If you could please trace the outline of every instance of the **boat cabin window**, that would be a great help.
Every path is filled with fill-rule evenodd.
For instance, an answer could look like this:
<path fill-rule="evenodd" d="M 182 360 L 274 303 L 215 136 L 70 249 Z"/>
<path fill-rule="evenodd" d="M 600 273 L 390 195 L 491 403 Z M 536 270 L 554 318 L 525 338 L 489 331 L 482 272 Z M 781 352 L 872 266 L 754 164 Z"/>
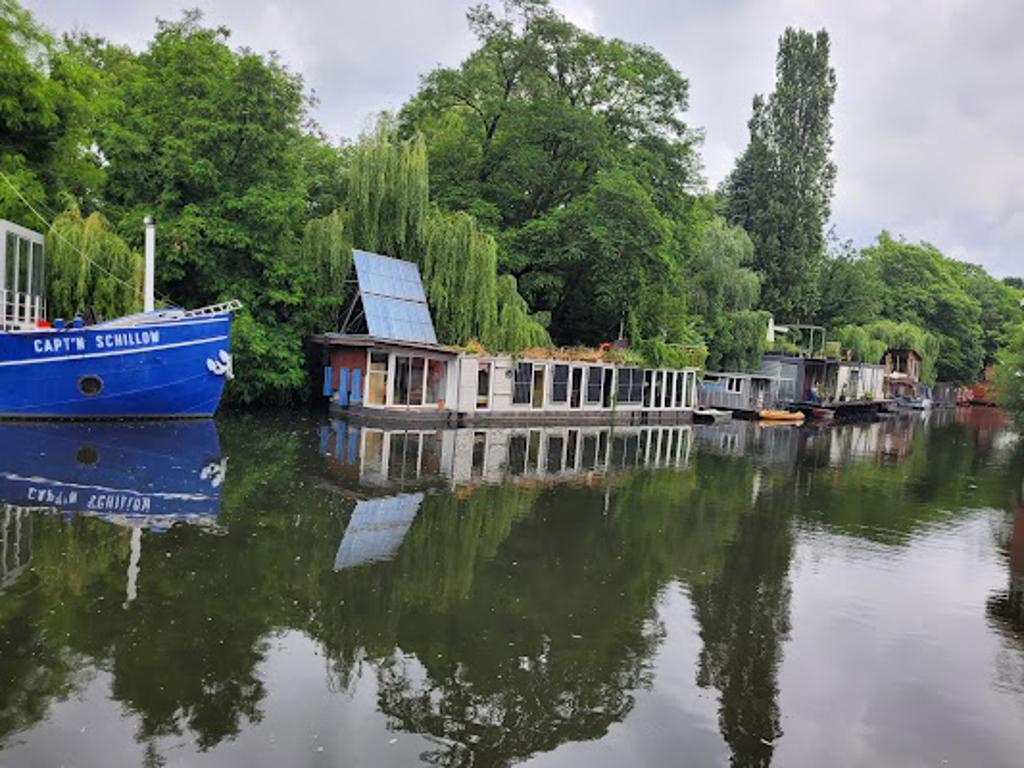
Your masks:
<path fill-rule="evenodd" d="M 651 407 L 653 401 L 654 387 L 653 388 L 654 371 L 650 370 L 645 370 L 643 373 L 643 393 L 642 402 L 646 407 Z"/>
<path fill-rule="evenodd" d="M 554 364 L 551 389 L 551 403 L 564 403 L 568 400 L 569 365 Z"/>
<path fill-rule="evenodd" d="M 571 373 L 570 396 L 570 408 L 578 408 L 582 405 L 583 383 L 584 369 L 580 367 L 573 367 Z"/>
<path fill-rule="evenodd" d="M 531 391 L 532 385 L 533 367 L 532 363 L 518 363 L 514 373 L 513 398 L 513 404 L 529 404 L 531 401 Z"/>
<path fill-rule="evenodd" d="M 741 393 L 742 389 L 742 379 L 736 378 L 730 378 L 728 381 L 728 391 L 734 393 Z"/>
<path fill-rule="evenodd" d="M 447 364 L 441 360 L 427 359 L 426 380 L 426 393 L 425 402 L 428 404 L 435 404 L 443 402 L 445 399 Z"/>
<path fill-rule="evenodd" d="M 685 384 L 687 380 L 688 374 L 687 372 L 678 372 L 675 381 L 675 403 L 676 407 L 681 407 L 685 406 L 684 395 Z"/>
<path fill-rule="evenodd" d="M 626 403 L 637 404 L 642 402 L 644 390 L 645 375 L 643 370 L 638 368 L 624 368 L 618 370 L 618 377 L 617 398 L 620 403 Z"/>
<path fill-rule="evenodd" d="M 601 402 L 602 396 L 602 384 L 603 368 L 598 366 L 592 366 L 588 368 L 587 377 L 586 400 L 587 404 L 595 404 Z"/>

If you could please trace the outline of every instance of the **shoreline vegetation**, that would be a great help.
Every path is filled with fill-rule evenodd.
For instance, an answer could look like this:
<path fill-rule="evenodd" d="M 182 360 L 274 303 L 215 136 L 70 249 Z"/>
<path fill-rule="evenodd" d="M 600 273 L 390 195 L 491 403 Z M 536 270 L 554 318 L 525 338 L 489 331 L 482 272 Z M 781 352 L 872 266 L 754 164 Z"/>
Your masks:
<path fill-rule="evenodd" d="M 779 39 L 775 91 L 752 99 L 749 143 L 720 189 L 710 190 L 700 172 L 701 131 L 685 123 L 690 82 L 653 48 L 597 36 L 575 26 L 541 0 L 512 0 L 499 10 L 480 4 L 466 14 L 478 47 L 458 66 L 432 69 L 397 114 L 380 114 L 373 129 L 355 141 L 332 142 L 309 115 L 314 102 L 301 77 L 273 56 L 231 46 L 229 30 L 206 24 L 199 10 L 184 11 L 177 21 L 157 20 L 153 37 L 141 52 L 103 39 L 101 29 L 54 36 L 14 0 L 0 0 L 0 127 L 0 216 L 48 234 L 50 315 L 66 317 L 89 309 L 108 318 L 140 309 L 142 217 L 153 214 L 159 226 L 157 291 L 164 301 L 191 307 L 237 298 L 247 307 L 236 320 L 236 380 L 229 391 L 234 405 L 289 403 L 308 396 L 307 340 L 312 333 L 336 328 L 350 297 L 351 248 L 362 248 L 418 263 L 441 342 L 515 354 L 585 354 L 624 331 L 632 348 L 612 352 L 649 365 L 750 370 L 766 349 L 767 323 L 814 323 L 855 360 L 877 362 L 886 346 L 912 346 L 922 357 L 924 382 L 972 383 L 994 365 L 1000 403 L 1024 414 L 1024 279 L 996 279 L 980 267 L 953 260 L 928 243 L 910 243 L 883 230 L 871 246 L 858 250 L 827 229 L 837 169 L 831 158 L 832 105 L 838 85 L 827 32 L 787 29 Z"/>

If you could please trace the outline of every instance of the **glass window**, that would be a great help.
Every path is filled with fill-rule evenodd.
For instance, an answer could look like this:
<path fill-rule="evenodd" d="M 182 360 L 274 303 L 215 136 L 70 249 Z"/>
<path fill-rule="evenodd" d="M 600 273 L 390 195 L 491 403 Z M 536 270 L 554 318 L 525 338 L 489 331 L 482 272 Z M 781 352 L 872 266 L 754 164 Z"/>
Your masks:
<path fill-rule="evenodd" d="M 645 370 L 643 373 L 643 393 L 642 402 L 644 406 L 649 407 L 651 406 L 653 398 L 653 376 L 654 372 L 651 370 Z"/>
<path fill-rule="evenodd" d="M 663 378 L 663 372 L 659 371 L 655 371 L 654 374 L 653 397 L 653 407 L 660 408 L 663 406 L 663 397 L 664 393 Z"/>
<path fill-rule="evenodd" d="M 626 403 L 630 402 L 632 379 L 632 369 L 619 368 L 617 371 L 617 391 L 616 398 L 619 403 Z"/>
<path fill-rule="evenodd" d="M 488 362 L 478 362 L 476 406 L 479 410 L 489 408 L 489 402 L 491 387 L 491 381 L 492 363 Z"/>
<path fill-rule="evenodd" d="M 7 233 L 5 241 L 3 244 L 4 249 L 3 258 L 0 262 L 0 288 L 7 290 L 12 289 L 13 283 L 13 276 L 16 241 L 16 236 L 12 233 Z"/>
<path fill-rule="evenodd" d="M 596 366 L 592 366 L 588 368 L 587 381 L 586 402 L 590 404 L 601 402 L 603 368 Z"/>
<path fill-rule="evenodd" d="M 424 387 L 424 377 L 426 366 L 426 362 L 424 358 L 418 357 L 411 358 L 410 373 L 409 405 L 423 405 Z"/>
<path fill-rule="evenodd" d="M 407 405 L 409 402 L 410 372 L 411 365 L 411 361 L 409 357 L 401 356 L 396 356 L 395 361 L 395 378 L 393 387 L 392 400 L 392 404 Z"/>
<path fill-rule="evenodd" d="M 373 405 L 385 405 L 388 386 L 388 354 L 379 352 L 370 352 L 370 365 L 368 381 L 367 403 Z"/>
<path fill-rule="evenodd" d="M 444 403 L 446 395 L 446 384 L 447 362 L 439 360 L 427 360 L 426 398 L 425 403 L 432 404 Z"/>
<path fill-rule="evenodd" d="M 31 243 L 27 240 L 23 238 L 18 238 L 18 275 L 17 290 L 23 292 L 27 292 L 28 288 L 28 281 L 30 258 Z"/>
<path fill-rule="evenodd" d="M 32 262 L 32 292 L 36 295 L 42 296 L 45 295 L 44 280 L 44 265 L 43 246 L 39 243 L 32 243 L 32 251 L 33 255 Z"/>
<path fill-rule="evenodd" d="M 545 365 L 534 366 L 533 373 L 533 386 L 531 407 L 539 409 L 543 407 L 544 403 L 545 375 L 547 370 Z"/>
<path fill-rule="evenodd" d="M 582 403 L 584 369 L 580 367 L 573 367 L 571 372 L 570 395 L 569 399 L 571 408 L 579 408 Z"/>
<path fill-rule="evenodd" d="M 519 363 L 516 368 L 514 373 L 513 404 L 527 404 L 531 402 L 531 389 L 532 383 L 533 367 L 531 363 Z"/>
<path fill-rule="evenodd" d="M 630 402 L 635 403 L 643 403 L 644 373 L 642 369 L 634 368 L 632 371 L 632 381 Z"/>
<path fill-rule="evenodd" d="M 678 372 L 675 381 L 675 403 L 676 407 L 684 407 L 684 385 L 686 381 L 687 372 Z"/>
<path fill-rule="evenodd" d="M 567 365 L 556 364 L 554 367 L 552 381 L 551 402 L 556 403 L 566 403 L 568 396 L 569 366 Z"/>

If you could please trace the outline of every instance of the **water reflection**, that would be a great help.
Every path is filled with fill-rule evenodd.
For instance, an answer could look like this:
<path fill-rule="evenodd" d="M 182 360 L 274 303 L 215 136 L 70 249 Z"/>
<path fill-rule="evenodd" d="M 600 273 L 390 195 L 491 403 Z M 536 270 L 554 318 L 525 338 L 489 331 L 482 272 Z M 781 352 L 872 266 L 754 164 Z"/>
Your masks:
<path fill-rule="evenodd" d="M 113 523 L 163 529 L 179 520 L 212 526 L 219 512 L 219 490 L 227 466 L 221 457 L 217 429 L 212 421 L 185 421 L 170 423 L 0 423 L 0 444 L 9 447 L 0 461 L 0 502 L 11 507 L 48 509 L 92 515 Z"/>
<path fill-rule="evenodd" d="M 515 479 L 562 481 L 574 478 L 593 479 L 612 472 L 636 468 L 686 467 L 694 434 L 692 426 L 604 427 L 563 427 L 418 430 L 368 427 L 337 420 L 319 428 L 319 447 L 335 475 L 360 486 L 390 489 L 500 482 Z"/>
<path fill-rule="evenodd" d="M 860 745 L 856 721 L 837 721 L 828 707 L 802 708 L 801 679 L 814 679 L 830 649 L 803 640 L 820 625 L 869 645 L 873 626 L 848 623 L 849 612 L 867 605 L 902 632 L 893 641 L 919 637 L 931 625 L 972 630 L 984 604 L 993 627 L 980 636 L 1013 662 L 991 667 L 991 647 L 963 649 L 956 688 L 971 716 L 926 705 L 945 696 L 915 678 L 928 694 L 873 740 L 880 762 L 905 762 L 900 738 L 923 727 L 934 744 L 970 744 L 980 764 L 997 764 L 1023 744 L 1019 732 L 985 729 L 1001 715 L 988 693 L 993 671 L 1024 709 L 1021 660 L 1016 522 L 981 543 L 961 539 L 970 521 L 1003 520 L 1017 505 L 1024 450 L 1001 428 L 954 415 L 815 429 L 762 428 L 742 423 L 711 427 L 567 428 L 428 431 L 357 428 L 340 422 L 321 425 L 289 415 L 229 417 L 204 438 L 202 425 L 172 425 L 109 437 L 55 430 L 34 443 L 35 458 L 0 456 L 4 493 L 4 587 L 0 599 L 0 764 L 339 764 L 361 759 L 370 764 L 507 765 L 534 758 L 553 764 L 675 764 L 682 753 L 695 764 L 856 764 L 859 751 L 837 758 L 832 739 L 839 732 Z M 930 594 L 912 627 L 887 608 L 893 584 L 862 578 L 852 608 L 842 578 L 822 586 L 809 563 L 863 561 L 877 574 L 899 560 L 910 570 L 938 545 L 981 563 L 963 577 L 973 613 L 953 595 Z M 870 712 L 856 691 L 865 680 L 899 691 L 908 658 L 880 656 L 849 679 L 844 698 Z M 147 535 L 134 577 L 130 565 L 143 494 L 160 535 Z M 923 645 L 959 654 L 955 632 L 941 632 Z M 92 446 L 99 461 L 79 462 L 82 446 Z M 914 719 L 911 710 L 929 713 L 930 726 Z"/>

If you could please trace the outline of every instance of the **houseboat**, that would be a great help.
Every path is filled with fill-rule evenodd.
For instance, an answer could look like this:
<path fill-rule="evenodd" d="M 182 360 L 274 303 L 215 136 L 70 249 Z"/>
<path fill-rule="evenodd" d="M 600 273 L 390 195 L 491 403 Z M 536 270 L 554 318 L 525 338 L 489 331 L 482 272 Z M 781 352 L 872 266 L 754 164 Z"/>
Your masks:
<path fill-rule="evenodd" d="M 174 308 L 154 310 L 153 274 L 155 237 L 152 221 L 147 220 L 144 312 L 86 325 L 82 318 L 48 320 L 45 292 L 46 260 L 43 235 L 6 221 L 0 221 L 0 419 L 93 419 L 210 417 L 217 410 L 226 380 L 233 375 L 230 336 L 233 313 L 242 305 L 234 301 L 190 311 Z"/>
<path fill-rule="evenodd" d="M 323 349 L 324 368 L 323 394 L 330 399 L 331 409 L 345 412 L 351 418 L 458 424 L 545 422 L 638 423 L 652 421 L 689 421 L 696 404 L 697 368 L 648 368 L 616 364 L 596 353 L 589 359 L 575 359 L 568 353 L 496 355 L 444 346 L 438 342 L 416 264 L 358 250 L 352 256 L 358 289 L 340 332 L 319 334 L 312 340 Z"/>
<path fill-rule="evenodd" d="M 770 353 L 763 356 L 758 370 L 753 372 L 707 372 L 700 385 L 699 399 L 702 406 L 729 410 L 740 416 L 754 417 L 764 411 L 800 409 L 810 418 L 819 417 L 822 410 L 847 415 L 856 410 L 875 410 L 884 398 L 884 367 L 879 365 L 826 358 L 815 358 Z"/>

